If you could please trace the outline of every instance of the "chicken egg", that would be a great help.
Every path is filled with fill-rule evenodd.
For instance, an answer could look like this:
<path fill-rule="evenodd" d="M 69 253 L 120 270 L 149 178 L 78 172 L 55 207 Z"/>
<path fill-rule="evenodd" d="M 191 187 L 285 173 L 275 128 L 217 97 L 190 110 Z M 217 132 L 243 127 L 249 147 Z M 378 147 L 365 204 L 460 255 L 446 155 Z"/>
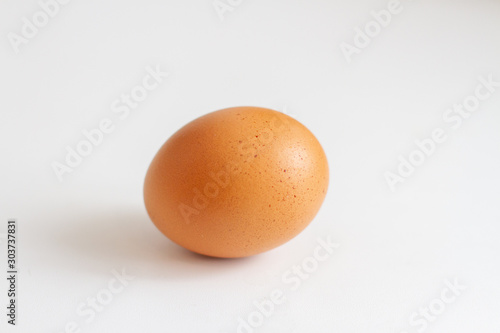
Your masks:
<path fill-rule="evenodd" d="M 144 187 L 145 206 L 151 219 L 158 229 L 172 241 L 191 251 L 208 256 L 229 258 L 250 256 L 273 249 L 296 236 L 312 221 L 322 205 L 328 188 L 329 176 L 328 164 L 324 151 L 315 136 L 303 125 L 293 118 L 274 110 L 257 107 L 234 107 L 209 113 L 192 121 L 177 131 L 165 142 L 152 161 L 146 175 Z"/>

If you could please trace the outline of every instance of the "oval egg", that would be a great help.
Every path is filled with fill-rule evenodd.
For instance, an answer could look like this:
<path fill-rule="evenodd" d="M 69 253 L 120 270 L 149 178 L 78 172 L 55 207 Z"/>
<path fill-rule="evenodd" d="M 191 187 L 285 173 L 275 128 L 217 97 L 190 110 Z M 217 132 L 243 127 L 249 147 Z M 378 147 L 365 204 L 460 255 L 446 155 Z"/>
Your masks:
<path fill-rule="evenodd" d="M 184 126 L 169 138 L 154 158 L 147 172 L 144 187 L 144 198 L 147 211 L 155 226 L 172 241 L 192 251 L 209 256 L 229 258 L 250 256 L 272 249 L 288 241 L 302 231 L 312 220 L 320 208 L 327 192 L 329 178 L 328 163 L 321 145 L 312 133 L 298 121 L 280 112 L 258 107 L 234 107 L 213 112 L 196 119 Z"/>

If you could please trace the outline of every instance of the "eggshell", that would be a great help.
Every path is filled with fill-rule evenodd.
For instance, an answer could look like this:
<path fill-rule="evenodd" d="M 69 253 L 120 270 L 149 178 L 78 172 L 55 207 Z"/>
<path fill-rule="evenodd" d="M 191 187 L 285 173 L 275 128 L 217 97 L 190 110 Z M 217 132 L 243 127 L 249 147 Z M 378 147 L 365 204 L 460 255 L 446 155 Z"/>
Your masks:
<path fill-rule="evenodd" d="M 158 229 L 174 242 L 192 251 L 209 256 L 220 257 L 244 257 L 267 251 L 286 242 L 301 232 L 315 217 L 326 195 L 329 178 L 328 164 L 324 151 L 315 136 L 303 125 L 291 117 L 273 110 L 256 107 L 234 107 L 213 112 L 196 119 L 184 126 L 169 138 L 154 158 L 147 172 L 144 188 L 145 205 L 151 219 Z"/>

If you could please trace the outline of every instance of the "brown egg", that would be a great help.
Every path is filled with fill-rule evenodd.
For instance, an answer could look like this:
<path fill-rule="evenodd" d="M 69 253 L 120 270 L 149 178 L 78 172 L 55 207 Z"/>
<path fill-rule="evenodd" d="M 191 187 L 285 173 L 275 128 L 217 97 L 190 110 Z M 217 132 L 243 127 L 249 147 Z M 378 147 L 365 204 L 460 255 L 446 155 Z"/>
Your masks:
<path fill-rule="evenodd" d="M 280 112 L 258 107 L 234 107 L 210 113 L 192 121 L 173 134 L 161 148 L 153 160 L 146 175 L 144 190 L 145 205 L 150 217 L 159 230 L 176 243 L 194 252 L 215 257 L 244 257 L 267 251 L 286 242 L 301 232 L 315 217 L 326 195 L 329 178 L 327 159 L 319 142 L 306 127 L 294 119 Z"/>

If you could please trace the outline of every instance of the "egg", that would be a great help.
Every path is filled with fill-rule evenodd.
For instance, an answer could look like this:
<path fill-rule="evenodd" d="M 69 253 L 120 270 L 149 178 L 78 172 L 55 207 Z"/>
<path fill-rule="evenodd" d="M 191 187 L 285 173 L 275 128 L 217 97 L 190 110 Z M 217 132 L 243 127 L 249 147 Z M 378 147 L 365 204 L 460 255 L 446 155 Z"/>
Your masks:
<path fill-rule="evenodd" d="M 264 252 L 283 244 L 297 235 L 312 221 L 323 203 L 329 183 L 329 170 L 324 150 L 313 134 L 297 120 L 282 113 L 269 109 L 257 107 L 233 107 L 209 113 L 190 122 L 171 136 L 160 149 L 152 161 L 145 177 L 144 198 L 146 209 L 152 221 L 163 234 L 182 247 L 203 255 L 226 258 L 245 257 Z"/>

